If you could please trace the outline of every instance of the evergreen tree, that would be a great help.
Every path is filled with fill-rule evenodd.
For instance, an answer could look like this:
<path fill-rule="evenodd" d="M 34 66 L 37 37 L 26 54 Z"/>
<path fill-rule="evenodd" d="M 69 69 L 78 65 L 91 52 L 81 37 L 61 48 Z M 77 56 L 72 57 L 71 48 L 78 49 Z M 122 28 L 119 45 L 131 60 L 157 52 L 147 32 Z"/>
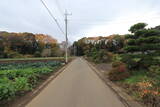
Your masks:
<path fill-rule="evenodd" d="M 147 24 L 143 23 L 139 23 L 132 26 L 129 31 L 133 32 L 132 33 L 131 35 L 126 35 L 127 43 L 125 48 L 124 49 L 126 53 L 123 56 L 123 60 L 128 64 L 129 68 L 139 67 L 143 67 L 147 68 L 151 65 L 155 65 L 160 64 L 159 57 L 157 56 L 160 56 L 160 30 L 156 29 L 146 29 L 145 26 Z M 134 31 L 133 29 L 134 27 Z M 143 26 L 140 26 L 141 25 Z"/>

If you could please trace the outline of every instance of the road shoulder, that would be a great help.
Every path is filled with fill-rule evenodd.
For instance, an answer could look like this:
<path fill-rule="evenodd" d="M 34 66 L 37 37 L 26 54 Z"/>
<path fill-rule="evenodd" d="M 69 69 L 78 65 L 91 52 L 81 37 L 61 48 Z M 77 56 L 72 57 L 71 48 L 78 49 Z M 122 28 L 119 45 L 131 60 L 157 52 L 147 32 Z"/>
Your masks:
<path fill-rule="evenodd" d="M 132 97 L 127 94 L 124 90 L 124 89 L 121 88 L 116 85 L 104 76 L 105 75 L 101 73 L 103 72 L 101 72 L 92 64 L 83 58 L 82 57 L 83 61 L 84 59 L 85 61 L 91 68 L 98 76 L 102 81 L 103 79 L 103 81 L 106 85 L 110 87 L 110 88 L 117 96 L 123 104 L 127 107 L 144 107 L 142 105 L 135 101 L 134 101 Z"/>

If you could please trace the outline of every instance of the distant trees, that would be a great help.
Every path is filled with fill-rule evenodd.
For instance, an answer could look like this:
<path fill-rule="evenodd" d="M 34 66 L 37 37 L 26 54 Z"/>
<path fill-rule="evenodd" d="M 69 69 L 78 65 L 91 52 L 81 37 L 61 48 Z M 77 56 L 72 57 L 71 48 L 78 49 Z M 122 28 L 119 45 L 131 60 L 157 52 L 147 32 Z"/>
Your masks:
<path fill-rule="evenodd" d="M 112 53 L 119 53 L 123 52 L 122 47 L 123 49 L 125 39 L 123 35 L 110 35 L 112 36 L 104 37 L 94 37 L 86 38 L 86 37 L 79 40 L 73 43 L 72 47 L 70 48 L 71 50 L 72 55 L 82 56 L 84 55 L 91 58 L 93 61 L 98 63 L 103 62 L 111 61 L 112 57 L 113 57 Z"/>
<path fill-rule="evenodd" d="M 115 35 L 113 36 L 109 39 L 107 45 L 106 43 L 106 48 L 107 50 L 115 53 L 118 52 L 122 52 L 122 47 L 123 49 L 125 39 L 123 35 Z"/>
<path fill-rule="evenodd" d="M 94 47 L 94 51 L 96 49 L 98 51 L 102 49 L 108 51 L 115 53 L 118 53 L 123 51 L 122 48 L 123 48 L 125 39 L 123 35 L 112 35 L 108 37 L 97 37 L 87 38 L 83 38 L 73 43 L 72 49 L 72 53 L 71 51 L 72 55 L 73 53 L 75 54 L 76 52 L 76 55 L 81 56 L 85 55 L 90 56 L 92 53 Z M 95 39 L 97 40 L 94 40 Z M 90 42 L 87 42 L 88 41 Z"/>
<path fill-rule="evenodd" d="M 34 57 L 46 56 L 44 57 L 51 56 L 58 56 L 60 55 L 56 55 L 57 51 L 61 49 L 59 47 L 57 42 L 58 41 L 54 39 L 47 35 L 40 34 L 24 33 L 16 33 L 0 32 L 0 58 L 6 58 L 23 57 L 28 56 L 32 57 L 36 56 Z"/>

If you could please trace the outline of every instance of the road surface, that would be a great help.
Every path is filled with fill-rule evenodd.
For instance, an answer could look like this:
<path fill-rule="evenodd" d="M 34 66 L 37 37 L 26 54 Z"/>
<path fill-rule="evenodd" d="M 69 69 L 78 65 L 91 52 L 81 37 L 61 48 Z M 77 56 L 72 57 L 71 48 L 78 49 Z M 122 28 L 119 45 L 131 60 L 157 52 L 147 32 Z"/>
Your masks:
<path fill-rule="evenodd" d="M 30 103 L 25 106 L 28 107 L 124 107 L 123 103 L 119 100 L 115 94 L 111 91 L 109 87 L 105 85 L 105 84 L 88 65 L 85 61 L 80 58 L 77 58 L 66 68 L 64 72 L 63 72 L 48 85 L 42 92 L 33 99 Z"/>

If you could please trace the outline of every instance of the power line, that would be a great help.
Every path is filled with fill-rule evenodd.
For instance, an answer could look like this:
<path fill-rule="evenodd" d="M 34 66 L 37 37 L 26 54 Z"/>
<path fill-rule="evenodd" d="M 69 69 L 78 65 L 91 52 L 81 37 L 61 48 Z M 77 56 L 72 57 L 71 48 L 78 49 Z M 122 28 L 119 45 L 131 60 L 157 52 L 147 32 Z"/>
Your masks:
<path fill-rule="evenodd" d="M 44 6 L 48 12 L 49 14 L 56 23 L 61 32 L 65 35 L 65 34 L 57 20 L 53 15 L 43 0 L 40 0 L 41 2 Z"/>
<path fill-rule="evenodd" d="M 58 0 L 55 0 L 55 2 L 59 11 L 63 17 L 64 18 L 62 9 L 60 4 Z"/>

